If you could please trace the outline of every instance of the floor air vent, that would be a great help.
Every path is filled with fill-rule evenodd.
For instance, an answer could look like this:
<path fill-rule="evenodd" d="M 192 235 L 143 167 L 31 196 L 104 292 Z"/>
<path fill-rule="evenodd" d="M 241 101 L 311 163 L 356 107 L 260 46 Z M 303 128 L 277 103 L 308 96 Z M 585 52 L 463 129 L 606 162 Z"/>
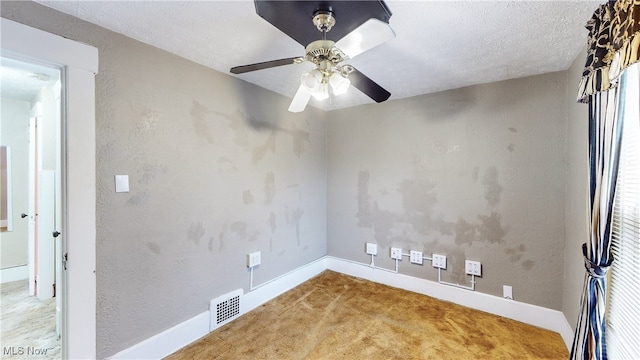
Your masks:
<path fill-rule="evenodd" d="M 243 290 L 239 289 L 221 296 L 210 301 L 210 332 L 242 315 L 242 302 Z"/>

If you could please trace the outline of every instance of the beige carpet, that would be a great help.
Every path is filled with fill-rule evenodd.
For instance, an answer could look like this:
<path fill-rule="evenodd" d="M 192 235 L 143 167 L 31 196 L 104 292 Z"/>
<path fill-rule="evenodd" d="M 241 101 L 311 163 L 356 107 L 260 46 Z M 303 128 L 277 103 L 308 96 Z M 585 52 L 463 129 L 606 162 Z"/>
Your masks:
<path fill-rule="evenodd" d="M 167 358 L 171 360 L 190 359 L 566 359 L 569 354 L 559 334 L 511 320 L 438 300 L 429 297 L 329 271 L 318 276 L 220 328 Z"/>
<path fill-rule="evenodd" d="M 28 295 L 28 284 L 26 280 L 1 284 L 0 289 L 1 294 L 0 303 L 0 358 L 5 359 L 61 359 L 61 344 L 55 332 L 55 305 L 56 299 L 52 298 L 42 302 L 36 297 Z"/>

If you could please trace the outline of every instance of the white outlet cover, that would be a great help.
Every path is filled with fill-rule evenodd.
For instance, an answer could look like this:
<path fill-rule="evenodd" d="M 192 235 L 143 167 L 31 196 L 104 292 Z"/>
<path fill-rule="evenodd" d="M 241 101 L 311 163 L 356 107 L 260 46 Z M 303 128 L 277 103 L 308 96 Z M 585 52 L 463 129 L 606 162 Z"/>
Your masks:
<path fill-rule="evenodd" d="M 481 264 L 479 261 L 465 260 L 465 273 L 469 275 L 472 275 L 481 276 Z"/>
<path fill-rule="evenodd" d="M 512 286 L 504 285 L 503 286 L 503 297 L 509 299 L 513 300 Z"/>
<path fill-rule="evenodd" d="M 410 259 L 411 263 L 423 265 L 423 253 L 419 251 L 415 251 L 411 250 L 410 253 Z"/>
<path fill-rule="evenodd" d="M 398 260 L 402 260 L 402 249 L 400 248 L 391 247 L 391 258 L 394 259 Z"/>
<path fill-rule="evenodd" d="M 377 255 L 377 244 L 373 243 L 366 243 L 366 253 L 370 255 Z"/>
<path fill-rule="evenodd" d="M 444 269 L 446 270 L 447 265 L 445 264 L 447 263 L 445 255 L 433 254 L 432 257 L 432 263 L 433 267 Z"/>

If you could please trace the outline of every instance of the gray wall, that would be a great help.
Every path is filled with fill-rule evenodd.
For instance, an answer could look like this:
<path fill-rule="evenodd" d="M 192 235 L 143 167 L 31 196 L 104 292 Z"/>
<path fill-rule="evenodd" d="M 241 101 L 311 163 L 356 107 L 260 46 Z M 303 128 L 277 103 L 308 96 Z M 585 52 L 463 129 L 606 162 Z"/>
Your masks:
<path fill-rule="evenodd" d="M 464 259 L 480 260 L 483 265 L 483 277 L 476 282 L 478 291 L 502 297 L 502 284 L 511 285 L 516 300 L 560 310 L 562 305 L 562 277 L 564 253 L 564 222 L 566 99 L 566 71 L 476 86 L 384 103 L 378 106 L 365 106 L 333 112 L 328 124 L 328 254 L 368 264 L 369 259 L 364 250 L 365 241 L 379 244 L 377 265 L 394 268 L 388 253 L 391 246 L 402 247 L 404 251 L 419 250 L 426 254 L 439 253 L 447 256 L 448 268 L 443 274 L 443 280 L 468 285 L 471 277 L 464 275 Z M 437 281 L 437 271 L 428 264 L 424 266 L 412 265 L 405 257 L 400 267 L 402 273 Z"/>
<path fill-rule="evenodd" d="M 13 232 L 0 232 L 0 269 L 8 268 L 27 264 L 28 252 L 28 220 L 19 218 L 21 213 L 28 213 L 28 182 L 29 136 L 29 121 L 31 104 L 26 101 L 11 99 L 3 97 L 1 101 L 1 118 L 0 130 L 1 135 L 0 144 L 11 147 L 11 171 Z"/>
<path fill-rule="evenodd" d="M 323 113 L 313 109 L 295 115 L 287 112 L 288 99 L 144 44 L 33 3 L 2 2 L 2 16 L 38 28 L 95 46 L 99 49 L 100 73 L 96 76 L 97 250 L 97 356 L 104 358 L 207 310 L 209 299 L 240 287 L 248 291 L 249 277 L 244 255 L 255 250 L 262 250 L 262 264 L 255 272 L 255 282 L 260 283 L 292 270 L 326 254 L 326 126 Z M 129 174 L 131 192 L 115 194 L 114 174 Z"/>
<path fill-rule="evenodd" d="M 563 300 L 562 310 L 570 325 L 575 328 L 578 318 L 580 300 L 585 272 L 581 247 L 588 239 L 587 179 L 588 169 L 588 105 L 576 103 L 577 90 L 586 58 L 586 49 L 582 50 L 578 55 L 568 71 L 567 97 L 568 101 L 567 114 L 567 150 L 565 219 L 566 217 L 565 234 L 566 239 L 564 263 Z"/>
<path fill-rule="evenodd" d="M 368 264 L 364 242 L 377 242 L 380 247 L 376 265 L 394 267 L 387 254 L 391 246 L 447 255 L 449 264 L 443 280 L 469 284 L 463 270 L 465 257 L 483 262 L 483 276 L 476 285 L 479 292 L 502 296 L 502 284 L 512 285 L 516 300 L 562 310 L 571 323 L 582 272 L 568 262 L 581 263 L 574 251 L 583 241 L 579 233 L 581 210 L 581 123 L 572 121 L 587 110 L 572 105 L 576 68 L 561 72 L 471 87 L 380 104 L 323 113 L 311 108 L 298 116 L 285 112 L 290 100 L 167 53 L 33 3 L 2 2 L 1 16 L 96 46 L 100 52 L 100 72 L 96 78 L 97 118 L 97 205 L 98 357 L 106 357 L 206 310 L 208 299 L 242 286 L 247 291 L 248 277 L 244 256 L 248 252 L 262 249 L 263 263 L 256 272 L 256 282 L 265 281 L 326 254 Z M 406 258 L 401 264 L 402 273 L 437 281 L 437 272 L 429 266 L 410 265 Z M 115 195 L 112 181 L 115 174 L 130 174 L 131 193 Z"/>

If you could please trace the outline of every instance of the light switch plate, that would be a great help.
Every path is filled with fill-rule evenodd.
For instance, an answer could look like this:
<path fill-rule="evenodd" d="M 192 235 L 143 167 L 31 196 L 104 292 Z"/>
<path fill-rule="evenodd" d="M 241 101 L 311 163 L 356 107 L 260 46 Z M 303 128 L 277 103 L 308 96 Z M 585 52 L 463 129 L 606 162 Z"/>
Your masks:
<path fill-rule="evenodd" d="M 124 193 L 129 192 L 129 176 L 127 175 L 115 175 L 115 189 L 116 193 Z"/>

